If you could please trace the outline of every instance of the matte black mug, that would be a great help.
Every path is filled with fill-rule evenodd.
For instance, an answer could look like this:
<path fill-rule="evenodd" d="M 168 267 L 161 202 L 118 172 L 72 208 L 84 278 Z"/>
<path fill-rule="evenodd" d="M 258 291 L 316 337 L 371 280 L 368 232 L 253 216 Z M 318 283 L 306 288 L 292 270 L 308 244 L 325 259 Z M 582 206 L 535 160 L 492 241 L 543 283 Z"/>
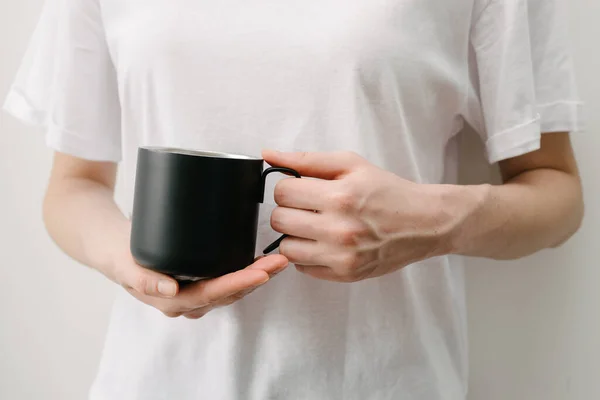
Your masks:
<path fill-rule="evenodd" d="M 142 266 L 174 277 L 182 282 L 217 277 L 245 268 L 253 263 L 255 254 L 259 205 L 263 202 L 265 182 L 269 173 L 280 172 L 301 178 L 296 171 L 287 168 L 275 167 L 263 170 L 263 159 L 240 155 L 159 147 L 140 147 L 138 151 L 130 248 L 134 259 Z M 265 254 L 275 250 L 285 235 L 264 249 Z"/>

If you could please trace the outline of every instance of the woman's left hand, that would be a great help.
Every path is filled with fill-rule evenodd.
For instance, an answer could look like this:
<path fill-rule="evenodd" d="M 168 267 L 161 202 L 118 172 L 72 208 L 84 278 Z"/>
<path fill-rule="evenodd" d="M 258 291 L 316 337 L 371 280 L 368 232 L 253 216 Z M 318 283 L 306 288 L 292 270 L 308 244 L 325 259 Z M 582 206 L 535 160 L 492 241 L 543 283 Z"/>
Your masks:
<path fill-rule="evenodd" d="M 457 186 L 419 184 L 411 182 L 373 165 L 359 155 L 350 152 L 312 153 L 286 153 L 264 150 L 263 157 L 269 164 L 296 169 L 301 175 L 320 179 L 283 179 L 275 187 L 275 200 L 278 206 L 272 213 L 271 222 L 273 229 L 290 236 L 281 243 L 280 252 L 295 264 L 299 271 L 320 279 L 344 282 L 354 282 L 390 273 L 417 261 L 451 252 L 451 236 L 469 206 Z"/>

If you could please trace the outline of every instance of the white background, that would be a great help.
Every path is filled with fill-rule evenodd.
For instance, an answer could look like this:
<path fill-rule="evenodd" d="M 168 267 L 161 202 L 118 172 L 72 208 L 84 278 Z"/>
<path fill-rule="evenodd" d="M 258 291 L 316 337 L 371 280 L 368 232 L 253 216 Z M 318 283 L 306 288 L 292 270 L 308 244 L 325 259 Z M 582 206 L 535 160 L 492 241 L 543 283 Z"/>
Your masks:
<path fill-rule="evenodd" d="M 586 189 L 587 214 L 584 226 L 574 239 L 560 250 L 546 251 L 518 262 L 504 263 L 481 260 L 469 260 L 468 277 L 471 354 L 471 379 L 470 400 L 600 400 L 600 258 L 600 112 L 600 57 L 598 49 L 600 2 L 589 0 L 570 0 L 572 39 L 582 96 L 587 104 L 588 132 L 573 137 Z M 84 398 L 94 375 L 99 358 L 115 288 L 98 274 L 71 261 L 54 246 L 44 230 L 41 218 L 41 202 L 51 163 L 51 152 L 45 148 L 40 133 L 3 114 L 0 118 L 0 399 L 80 400 Z M 0 98 L 6 93 L 41 8 L 42 0 L 0 0 Z M 473 182 L 489 179 L 490 170 L 482 167 L 481 159 L 462 166 L 466 181 Z M 473 155 L 480 152 L 479 144 L 468 138 L 463 149 Z"/>

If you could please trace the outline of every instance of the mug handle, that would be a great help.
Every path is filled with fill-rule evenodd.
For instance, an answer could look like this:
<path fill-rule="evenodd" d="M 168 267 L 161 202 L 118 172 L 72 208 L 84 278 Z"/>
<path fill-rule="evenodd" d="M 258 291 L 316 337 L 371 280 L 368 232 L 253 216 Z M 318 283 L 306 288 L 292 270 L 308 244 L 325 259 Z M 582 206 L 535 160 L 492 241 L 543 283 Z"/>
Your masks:
<path fill-rule="evenodd" d="M 261 185 L 261 194 L 260 203 L 264 202 L 264 195 L 266 180 L 269 174 L 276 172 L 278 172 L 291 175 L 297 178 L 301 178 L 301 175 L 296 171 L 292 169 L 283 167 L 270 167 L 263 172 L 262 176 Z M 263 254 L 267 254 L 270 253 L 279 247 L 281 243 L 288 235 L 284 234 L 278 239 L 272 243 L 263 250 Z"/>

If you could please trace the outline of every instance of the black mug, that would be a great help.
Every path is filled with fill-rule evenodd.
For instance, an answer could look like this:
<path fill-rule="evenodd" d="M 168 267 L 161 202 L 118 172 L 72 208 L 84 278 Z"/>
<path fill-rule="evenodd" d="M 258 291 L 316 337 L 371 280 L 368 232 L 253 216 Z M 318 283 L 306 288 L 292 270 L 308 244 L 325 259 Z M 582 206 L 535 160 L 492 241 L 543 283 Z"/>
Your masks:
<path fill-rule="evenodd" d="M 265 182 L 269 173 L 280 172 L 300 178 L 299 174 L 291 169 L 279 167 L 269 168 L 263 171 L 263 159 L 233 154 L 189 150 L 161 147 L 140 147 L 138 151 L 130 248 L 134 259 L 142 266 L 172 276 L 182 282 L 218 277 L 244 268 L 254 262 L 259 206 L 263 202 Z M 275 250 L 285 235 L 264 249 L 265 254 Z"/>

